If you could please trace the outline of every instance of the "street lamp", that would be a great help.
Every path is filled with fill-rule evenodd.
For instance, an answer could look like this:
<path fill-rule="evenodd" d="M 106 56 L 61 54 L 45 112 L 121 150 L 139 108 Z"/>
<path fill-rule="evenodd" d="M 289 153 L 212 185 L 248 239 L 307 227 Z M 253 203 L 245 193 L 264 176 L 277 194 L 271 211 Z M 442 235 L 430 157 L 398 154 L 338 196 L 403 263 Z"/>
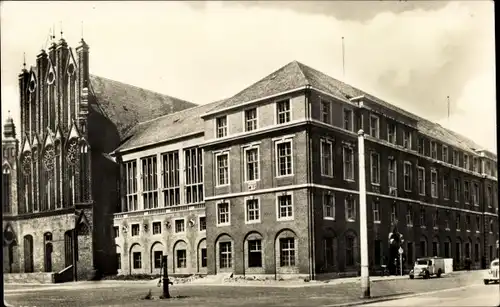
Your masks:
<path fill-rule="evenodd" d="M 361 128 L 358 132 L 358 153 L 359 189 L 360 227 L 360 241 L 361 263 L 361 299 L 370 298 L 370 283 L 369 279 L 368 256 L 367 220 L 366 193 L 365 162 L 364 135 L 363 130 Z"/>

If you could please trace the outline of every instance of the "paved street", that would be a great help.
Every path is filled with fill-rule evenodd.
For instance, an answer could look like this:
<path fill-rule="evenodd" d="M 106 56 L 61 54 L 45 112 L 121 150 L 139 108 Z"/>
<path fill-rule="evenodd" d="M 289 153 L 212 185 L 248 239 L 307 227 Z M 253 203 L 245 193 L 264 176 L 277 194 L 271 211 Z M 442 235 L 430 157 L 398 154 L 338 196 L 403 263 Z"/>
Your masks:
<path fill-rule="evenodd" d="M 465 288 L 446 290 L 442 290 L 422 295 L 406 298 L 365 305 L 366 306 L 447 306 L 470 306 L 493 307 L 499 306 L 500 302 L 500 288 L 498 284 L 485 285 L 477 284 L 478 285 L 468 286 Z"/>
<path fill-rule="evenodd" d="M 262 287 L 230 285 L 223 286 L 193 285 L 174 285 L 171 289 L 171 295 L 177 298 L 168 301 L 168 306 L 249 306 L 332 306 L 336 304 L 352 303 L 359 301 L 360 286 L 359 281 L 334 284 L 312 283 L 301 284 L 306 286 L 293 288 L 266 286 Z M 105 283 L 76 283 L 72 284 L 27 286 L 6 285 L 5 294 L 7 302 L 15 306 L 51 306 L 55 307 L 74 306 L 152 306 L 166 305 L 164 300 L 141 300 L 151 288 L 153 296 L 159 296 L 162 288 L 156 287 L 155 282 L 143 283 L 129 283 L 107 282 Z M 373 282 L 371 286 L 372 296 L 376 298 L 398 295 L 404 295 L 469 286 L 486 287 L 492 291 L 499 288 L 494 285 L 482 286 L 482 272 L 475 272 L 463 272 L 438 279 L 425 280 L 421 279 L 411 280 L 407 278 L 396 280 L 388 280 Z M 384 306 L 389 303 L 384 301 Z"/>

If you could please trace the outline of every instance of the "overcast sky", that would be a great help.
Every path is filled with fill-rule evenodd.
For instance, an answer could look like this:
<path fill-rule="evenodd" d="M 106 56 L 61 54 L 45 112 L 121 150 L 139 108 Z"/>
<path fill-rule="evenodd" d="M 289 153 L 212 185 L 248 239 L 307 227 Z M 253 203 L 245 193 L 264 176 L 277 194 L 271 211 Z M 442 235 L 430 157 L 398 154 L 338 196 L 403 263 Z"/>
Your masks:
<path fill-rule="evenodd" d="M 26 52 L 27 65 L 34 65 L 37 53 L 45 47 L 50 30 L 55 25 L 58 40 L 62 22 L 64 35 L 71 47 L 76 47 L 82 32 L 90 48 L 90 69 L 92 74 L 128 83 L 201 104 L 228 97 L 291 61 L 296 60 L 343 80 L 341 36 L 345 36 L 345 81 L 391 103 L 457 131 L 496 153 L 496 124 L 494 29 L 493 1 L 449 2 L 398 1 L 340 2 L 327 1 L 267 2 L 132 2 L 5 2 L 1 4 L 1 48 L 2 122 L 10 109 L 15 121 L 19 123 L 19 103 L 17 77 L 22 68 L 23 52 Z M 447 118 L 447 95 L 451 101 L 451 117 Z"/>

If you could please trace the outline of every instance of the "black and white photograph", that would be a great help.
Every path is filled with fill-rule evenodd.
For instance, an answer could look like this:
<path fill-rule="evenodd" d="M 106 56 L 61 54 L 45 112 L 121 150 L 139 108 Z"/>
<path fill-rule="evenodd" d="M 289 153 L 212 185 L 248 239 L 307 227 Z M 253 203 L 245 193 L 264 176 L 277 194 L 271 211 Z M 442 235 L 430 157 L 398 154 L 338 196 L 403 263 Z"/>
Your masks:
<path fill-rule="evenodd" d="M 498 178 L 497 149 L 494 1 L 418 1 L 414 0 L 332 1 L 268 1 L 4 1 L 0 2 L 3 280 L 3 306 L 30 307 L 115 306 L 299 307 L 370 306 L 500 306 Z"/>

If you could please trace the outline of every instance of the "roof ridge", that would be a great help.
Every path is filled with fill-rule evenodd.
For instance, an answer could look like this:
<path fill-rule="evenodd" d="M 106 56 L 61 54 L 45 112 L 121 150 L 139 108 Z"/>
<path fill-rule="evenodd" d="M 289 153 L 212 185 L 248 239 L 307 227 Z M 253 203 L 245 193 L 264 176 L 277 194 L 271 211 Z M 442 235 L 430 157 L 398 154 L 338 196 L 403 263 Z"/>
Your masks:
<path fill-rule="evenodd" d="M 166 97 L 173 99 L 179 100 L 180 101 L 189 103 L 193 104 L 195 103 L 179 98 L 175 97 L 165 94 L 152 90 L 143 88 L 136 85 L 131 84 L 120 81 L 115 80 L 105 77 L 99 76 L 94 74 L 90 74 L 90 76 L 99 78 L 104 79 L 111 82 L 117 83 L 131 87 L 148 92 Z"/>
<path fill-rule="evenodd" d="M 306 82 L 307 85 L 311 85 L 311 83 L 309 79 L 307 77 L 303 70 L 303 66 L 307 66 L 296 60 L 295 60 L 291 63 L 294 63 L 298 68 L 303 77 Z"/>

